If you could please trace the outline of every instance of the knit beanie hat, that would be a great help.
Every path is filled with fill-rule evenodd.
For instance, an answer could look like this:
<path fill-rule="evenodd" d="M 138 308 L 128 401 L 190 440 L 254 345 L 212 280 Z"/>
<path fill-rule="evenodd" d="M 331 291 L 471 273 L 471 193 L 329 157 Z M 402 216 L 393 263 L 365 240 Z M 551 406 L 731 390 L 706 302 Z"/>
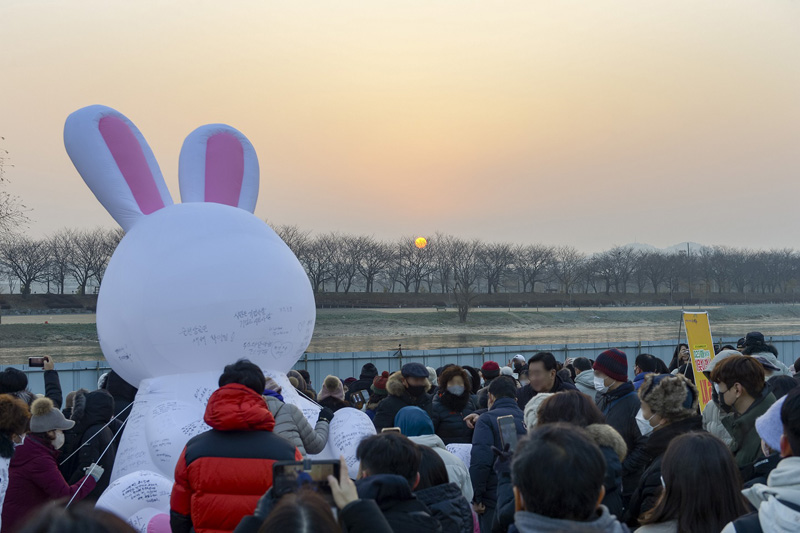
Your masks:
<path fill-rule="evenodd" d="M 39 398 L 33 402 L 31 409 L 30 430 L 33 433 L 44 433 L 53 430 L 67 430 L 72 428 L 76 423 L 71 420 L 67 420 L 59 410 L 55 408 L 53 402 L 48 398 Z"/>
<path fill-rule="evenodd" d="M 640 400 L 647 403 L 653 412 L 671 421 L 678 421 L 695 415 L 698 405 L 698 395 L 696 387 L 688 379 L 681 375 L 661 374 L 647 374 L 638 392 Z"/>
<path fill-rule="evenodd" d="M 390 375 L 389 371 L 383 371 L 380 375 L 375 377 L 371 386 L 370 389 L 374 394 L 381 396 L 385 396 L 388 394 L 386 388 L 387 382 Z"/>
<path fill-rule="evenodd" d="M 418 407 L 414 406 L 408 406 L 399 410 L 394 421 L 396 425 L 400 430 L 402 434 L 408 437 L 414 437 L 424 435 L 430 435 L 434 433 L 434 428 L 430 417 L 425 411 Z"/>
<path fill-rule="evenodd" d="M 627 356 L 623 351 L 616 349 L 609 349 L 598 355 L 592 369 L 598 371 L 615 380 L 615 381 L 628 382 L 628 367 Z"/>
<path fill-rule="evenodd" d="M 756 430 L 758 434 L 772 450 L 776 451 L 780 450 L 780 439 L 784 432 L 783 425 L 781 419 L 781 409 L 787 396 L 784 396 L 777 401 L 762 415 L 757 418 L 755 424 Z"/>
<path fill-rule="evenodd" d="M 488 361 L 483 364 L 481 368 L 481 372 L 485 379 L 494 379 L 500 375 L 500 368 L 498 363 L 494 361 Z"/>
<path fill-rule="evenodd" d="M 363 365 L 360 372 L 359 379 L 373 379 L 378 375 L 378 371 L 374 364 L 370 362 Z"/>
<path fill-rule="evenodd" d="M 318 395 L 318 402 L 328 397 L 332 397 L 342 401 L 344 401 L 344 392 L 342 383 L 337 376 L 329 375 L 323 380 L 323 385 Z"/>

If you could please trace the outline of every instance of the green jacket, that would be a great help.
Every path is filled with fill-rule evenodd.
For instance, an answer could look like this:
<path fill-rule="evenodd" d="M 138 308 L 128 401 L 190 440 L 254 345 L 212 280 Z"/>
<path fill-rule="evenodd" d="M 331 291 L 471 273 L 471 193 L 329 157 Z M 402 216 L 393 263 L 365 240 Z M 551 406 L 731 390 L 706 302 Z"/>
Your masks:
<path fill-rule="evenodd" d="M 735 457 L 737 465 L 741 468 L 751 464 L 763 455 L 761 448 L 761 438 L 757 432 L 755 426 L 756 419 L 767 411 L 777 400 L 766 385 L 761 394 L 744 414 L 739 415 L 735 414 L 722 417 L 721 421 L 734 440 L 730 448 Z"/>

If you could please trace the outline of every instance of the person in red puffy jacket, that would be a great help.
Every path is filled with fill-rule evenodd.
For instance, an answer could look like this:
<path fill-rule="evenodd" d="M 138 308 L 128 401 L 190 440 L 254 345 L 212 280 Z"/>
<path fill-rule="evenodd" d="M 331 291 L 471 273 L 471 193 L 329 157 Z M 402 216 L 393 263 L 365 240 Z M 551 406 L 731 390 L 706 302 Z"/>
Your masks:
<path fill-rule="evenodd" d="M 226 366 L 219 380 L 219 388 L 210 397 L 203 420 L 213 429 L 196 436 L 187 443 L 176 466 L 171 502 L 170 522 L 173 533 L 233 531 L 244 516 L 253 514 L 259 499 L 272 485 L 272 468 L 275 461 L 302 460 L 302 456 L 293 444 L 273 432 L 275 421 L 262 396 L 266 381 L 260 367 L 246 360 Z"/>

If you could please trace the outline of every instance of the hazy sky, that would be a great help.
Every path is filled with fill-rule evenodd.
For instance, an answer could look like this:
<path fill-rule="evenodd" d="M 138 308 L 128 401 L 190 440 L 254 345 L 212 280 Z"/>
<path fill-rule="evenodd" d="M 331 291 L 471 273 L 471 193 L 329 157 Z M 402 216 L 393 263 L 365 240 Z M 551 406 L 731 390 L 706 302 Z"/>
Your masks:
<path fill-rule="evenodd" d="M 227 122 L 248 135 L 258 152 L 262 174 L 257 216 L 314 230 L 373 233 L 382 238 L 444 231 L 463 236 L 517 242 L 568 243 L 590 252 L 636 240 L 664 247 L 682 241 L 754 247 L 800 246 L 800 1 L 592 0 L 478 2 L 474 1 L 141 1 L 137 2 L 0 0 L 0 147 L 11 152 L 10 189 L 33 208 L 31 234 L 43 235 L 63 227 L 115 226 L 72 167 L 62 143 L 65 116 L 79 107 L 99 103 L 118 109 L 136 123 L 153 148 L 174 198 L 178 198 L 177 161 L 183 138 L 199 124 Z"/>

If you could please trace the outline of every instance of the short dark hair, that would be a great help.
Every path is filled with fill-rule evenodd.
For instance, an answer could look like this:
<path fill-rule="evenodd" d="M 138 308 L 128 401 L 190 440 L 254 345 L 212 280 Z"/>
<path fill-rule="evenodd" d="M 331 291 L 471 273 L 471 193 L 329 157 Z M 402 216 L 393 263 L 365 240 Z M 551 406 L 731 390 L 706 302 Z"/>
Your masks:
<path fill-rule="evenodd" d="M 341 529 L 331 511 L 330 507 L 321 496 L 309 489 L 304 489 L 295 493 L 291 493 L 284 496 L 279 500 L 259 529 L 259 533 L 268 533 L 274 531 L 282 531 L 296 533 L 314 533 L 319 531 L 332 532 L 339 532 Z"/>
<path fill-rule="evenodd" d="M 266 385 L 266 379 L 260 367 L 246 359 L 240 359 L 235 363 L 225 366 L 223 373 L 220 377 L 218 383 L 219 387 L 234 383 L 246 386 L 260 395 L 263 395 Z"/>
<path fill-rule="evenodd" d="M 792 456 L 800 456 L 800 387 L 796 387 L 786 395 L 780 414 L 784 432 L 792 451 Z"/>
<path fill-rule="evenodd" d="M 600 410 L 588 396 L 576 390 L 570 390 L 557 393 L 549 397 L 539 406 L 537 414 L 537 426 L 550 423 L 566 422 L 584 427 L 594 424 L 605 424 L 605 418 Z"/>
<path fill-rule="evenodd" d="M 652 373 L 657 371 L 657 366 L 656 358 L 653 354 L 643 353 L 637 356 L 635 360 L 635 365 L 639 367 L 642 372 L 648 372 Z"/>
<path fill-rule="evenodd" d="M 794 367 L 795 374 L 800 373 L 800 357 L 797 359 L 796 359 L 793 365 Z"/>
<path fill-rule="evenodd" d="M 92 505 L 84 502 L 76 502 L 67 508 L 64 501 L 55 501 L 40 508 L 18 529 L 18 533 L 47 533 L 51 532 L 66 533 L 132 533 L 136 531 L 126 522 L 112 513 L 96 508 Z"/>
<path fill-rule="evenodd" d="M 536 427 L 533 432 L 519 442 L 512 462 L 512 482 L 519 491 L 526 510 L 546 517 L 576 521 L 588 521 L 595 513 L 605 474 L 606 464 L 603 454 L 583 429 L 570 424 L 556 423 Z"/>
<path fill-rule="evenodd" d="M 542 362 L 544 366 L 546 371 L 557 370 L 558 368 L 558 363 L 555 358 L 553 354 L 549 352 L 538 352 L 531 357 L 528 361 L 528 367 L 530 367 L 532 363 L 538 362 Z"/>
<path fill-rule="evenodd" d="M 510 376 L 502 375 L 492 381 L 489 386 L 488 393 L 492 394 L 496 399 L 503 398 L 516 398 L 517 389 L 515 380 Z"/>
<path fill-rule="evenodd" d="M 573 365 L 576 370 L 587 371 L 592 369 L 592 364 L 587 357 L 578 357 L 573 361 Z"/>
<path fill-rule="evenodd" d="M 419 446 L 421 456 L 421 460 L 419 470 L 420 478 L 419 483 L 414 490 L 421 490 L 432 487 L 449 483 L 449 476 L 444 462 L 437 452 L 428 446 Z"/>
<path fill-rule="evenodd" d="M 383 474 L 389 474 L 400 475 L 408 481 L 410 486 L 414 483 L 420 467 L 421 455 L 419 447 L 404 435 L 394 432 L 387 432 L 367 437 L 360 442 L 356 450 L 356 457 L 360 460 L 362 469 L 368 471 L 370 475 Z"/>
<path fill-rule="evenodd" d="M 721 361 L 713 370 L 710 378 L 713 383 L 723 383 L 729 387 L 733 386 L 735 383 L 739 383 L 746 391 L 750 396 L 756 398 L 762 391 L 765 385 L 765 371 L 763 366 L 755 359 L 749 356 L 739 355 L 732 355 Z"/>
<path fill-rule="evenodd" d="M 0 394 L 7 393 L 13 393 L 25 390 L 28 385 L 28 379 L 25 373 L 13 367 L 9 367 L 0 372 Z"/>
<path fill-rule="evenodd" d="M 310 385 L 311 383 L 310 375 L 308 371 L 304 369 L 299 369 L 298 372 L 304 379 L 306 382 L 306 384 Z"/>

